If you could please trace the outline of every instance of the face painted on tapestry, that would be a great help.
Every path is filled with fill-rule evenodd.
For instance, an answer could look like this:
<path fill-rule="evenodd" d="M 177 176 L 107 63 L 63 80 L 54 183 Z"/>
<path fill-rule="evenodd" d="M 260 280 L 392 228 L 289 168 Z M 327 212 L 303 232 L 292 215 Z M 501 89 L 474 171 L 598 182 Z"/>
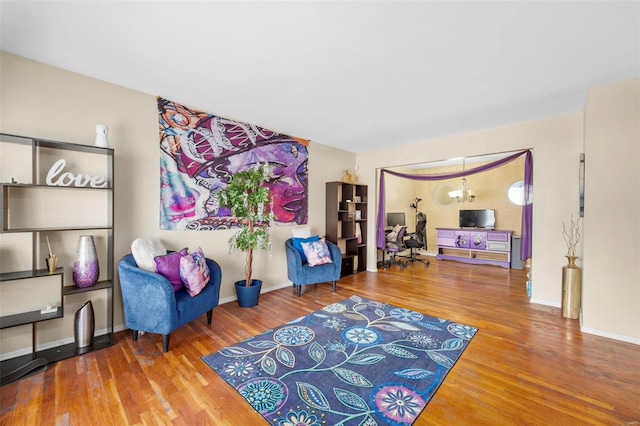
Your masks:
<path fill-rule="evenodd" d="M 232 174 L 255 167 L 258 163 L 267 164 L 271 170 L 269 185 L 273 202 L 273 211 L 276 222 L 285 223 L 306 223 L 307 211 L 306 205 L 307 189 L 307 149 L 298 143 L 286 142 L 262 145 L 228 158 L 227 171 Z"/>
<path fill-rule="evenodd" d="M 215 194 L 226 185 L 234 174 L 254 167 L 259 163 L 268 165 L 271 171 L 268 185 L 271 193 L 274 221 L 280 223 L 307 223 L 307 168 L 308 154 L 305 141 L 300 141 L 257 126 L 207 114 L 158 98 L 161 134 L 161 147 L 174 169 L 174 174 L 181 178 L 169 181 L 165 175 L 169 175 L 168 169 L 164 169 L 163 175 L 170 184 L 166 187 L 164 199 L 172 200 L 173 195 L 191 191 L 196 199 L 195 212 L 184 226 L 190 229 L 217 229 L 229 226 L 229 209 L 220 207 Z M 166 229 L 172 229 L 175 213 L 163 211 L 161 218 L 162 223 L 168 223 Z M 173 203 L 180 212 L 183 207 Z"/>

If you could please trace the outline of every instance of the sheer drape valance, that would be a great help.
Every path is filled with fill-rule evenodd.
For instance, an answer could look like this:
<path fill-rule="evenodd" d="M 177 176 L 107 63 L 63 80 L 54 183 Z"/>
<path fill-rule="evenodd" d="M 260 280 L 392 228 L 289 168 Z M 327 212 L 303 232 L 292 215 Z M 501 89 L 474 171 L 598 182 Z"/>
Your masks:
<path fill-rule="evenodd" d="M 533 205 L 532 201 L 533 177 L 533 165 L 532 154 L 530 150 L 524 150 L 496 161 L 471 169 L 445 174 L 417 175 L 402 173 L 381 169 L 380 173 L 379 188 L 379 202 L 377 224 L 377 248 L 383 248 L 385 243 L 385 174 L 407 179 L 425 181 L 434 181 L 466 176 L 479 173 L 499 167 L 525 155 L 524 180 L 524 197 L 525 203 L 522 208 L 521 245 L 521 249 L 520 258 L 524 260 L 531 257 L 532 247 L 532 213 Z"/>

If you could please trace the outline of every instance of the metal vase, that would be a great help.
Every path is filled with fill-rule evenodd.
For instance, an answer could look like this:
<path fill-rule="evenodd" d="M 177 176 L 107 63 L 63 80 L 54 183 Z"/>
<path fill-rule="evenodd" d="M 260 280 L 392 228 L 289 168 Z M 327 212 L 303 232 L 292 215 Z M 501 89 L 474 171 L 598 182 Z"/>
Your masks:
<path fill-rule="evenodd" d="M 581 301 L 581 269 L 575 264 L 576 256 L 566 256 L 568 260 L 568 264 L 563 267 L 562 280 L 562 316 L 571 319 L 578 319 L 580 315 Z"/>
<path fill-rule="evenodd" d="M 74 339 L 78 348 L 89 347 L 93 345 L 93 339 L 95 327 L 95 321 L 92 303 L 89 299 L 75 314 L 74 325 Z"/>
<path fill-rule="evenodd" d="M 97 282 L 99 275 L 99 264 L 93 237 L 92 235 L 83 235 L 79 237 L 73 269 L 73 281 L 77 287 L 83 288 L 93 286 Z"/>

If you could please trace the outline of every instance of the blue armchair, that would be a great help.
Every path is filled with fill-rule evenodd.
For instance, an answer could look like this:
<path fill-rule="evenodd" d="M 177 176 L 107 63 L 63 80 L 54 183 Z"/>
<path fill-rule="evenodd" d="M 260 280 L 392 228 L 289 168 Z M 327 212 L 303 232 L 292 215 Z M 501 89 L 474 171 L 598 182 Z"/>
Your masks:
<path fill-rule="evenodd" d="M 326 282 L 332 282 L 333 287 L 333 291 L 336 291 L 336 282 L 340 277 L 342 261 L 342 255 L 339 248 L 335 245 L 328 241 L 326 242 L 332 258 L 332 263 L 322 265 L 310 266 L 308 263 L 304 262 L 300 253 L 293 245 L 293 239 L 291 238 L 285 241 L 288 277 L 297 289 L 297 296 L 301 297 L 301 289 L 303 285 L 315 284 Z"/>
<path fill-rule="evenodd" d="M 138 267 L 132 255 L 128 254 L 119 261 L 118 268 L 123 301 L 126 326 L 132 330 L 133 341 L 137 341 L 139 331 L 162 334 L 163 352 L 168 351 L 171 332 L 207 313 L 207 323 L 211 324 L 213 308 L 218 305 L 221 280 L 221 268 L 214 260 L 206 259 L 210 274 L 210 280 L 200 293 L 196 297 L 191 297 L 184 288 L 175 292 L 170 282 L 162 275 L 145 271 Z"/>

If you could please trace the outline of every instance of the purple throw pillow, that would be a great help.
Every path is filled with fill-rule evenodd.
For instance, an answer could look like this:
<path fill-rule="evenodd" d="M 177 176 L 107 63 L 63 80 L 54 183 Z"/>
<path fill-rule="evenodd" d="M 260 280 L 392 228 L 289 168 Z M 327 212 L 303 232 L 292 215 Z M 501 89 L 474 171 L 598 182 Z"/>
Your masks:
<path fill-rule="evenodd" d="M 154 260 L 156 264 L 156 271 L 167 279 L 171 284 L 174 290 L 177 291 L 183 287 L 183 283 L 180 274 L 180 259 L 188 254 L 188 249 L 185 248 L 179 251 L 160 256 L 156 256 Z"/>

